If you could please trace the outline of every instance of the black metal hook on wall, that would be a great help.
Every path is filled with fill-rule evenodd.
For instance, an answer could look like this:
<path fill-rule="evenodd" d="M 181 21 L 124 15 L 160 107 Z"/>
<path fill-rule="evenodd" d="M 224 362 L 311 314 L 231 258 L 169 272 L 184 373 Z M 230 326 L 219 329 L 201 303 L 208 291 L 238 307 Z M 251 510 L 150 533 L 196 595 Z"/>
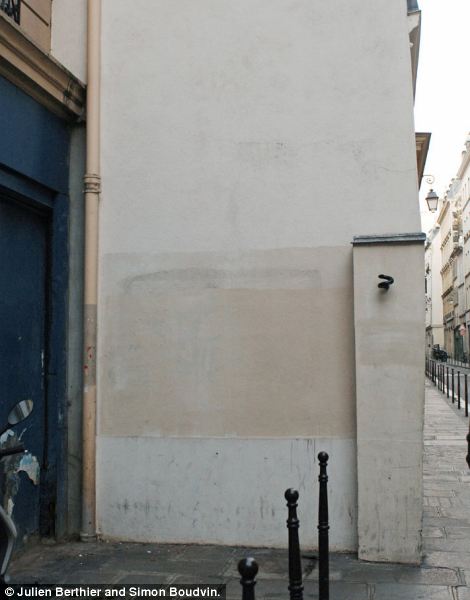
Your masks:
<path fill-rule="evenodd" d="M 394 278 L 390 276 L 382 274 L 377 275 L 380 279 L 384 279 L 386 281 L 383 281 L 378 284 L 378 288 L 388 290 L 390 286 L 394 283 Z"/>

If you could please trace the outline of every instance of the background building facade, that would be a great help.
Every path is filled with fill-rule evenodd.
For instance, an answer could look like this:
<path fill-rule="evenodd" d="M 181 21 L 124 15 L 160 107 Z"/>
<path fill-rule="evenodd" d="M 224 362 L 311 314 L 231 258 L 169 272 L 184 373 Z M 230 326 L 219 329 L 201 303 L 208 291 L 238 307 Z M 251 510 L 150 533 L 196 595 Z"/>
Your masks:
<path fill-rule="evenodd" d="M 462 227 L 461 232 L 460 243 L 462 247 L 462 273 L 463 277 L 462 302 L 463 305 L 460 317 L 460 332 L 463 339 L 463 347 L 467 360 L 470 355 L 470 138 L 467 138 L 464 150 L 462 154 L 462 161 L 458 173 L 461 183 L 461 221 Z"/>
<path fill-rule="evenodd" d="M 428 234 L 425 249 L 425 284 L 426 306 L 426 352 L 429 357 L 433 347 L 437 345 L 441 348 L 444 348 L 443 306 L 442 299 L 442 284 L 441 267 L 442 261 L 440 228 L 437 223 Z"/>
<path fill-rule="evenodd" d="M 458 360 L 468 360 L 469 352 L 470 272 L 470 208 L 469 204 L 470 186 L 470 142 L 467 140 L 459 168 L 455 177 L 452 181 L 440 208 L 435 228 L 429 234 L 429 240 L 436 239 L 435 230 L 440 229 L 441 251 L 441 262 L 442 294 L 440 300 L 438 290 L 433 287 L 431 292 L 433 311 L 439 311 L 438 305 L 442 305 L 444 333 L 444 346 L 450 356 Z M 428 260 L 425 267 L 428 276 Z"/>
<path fill-rule="evenodd" d="M 441 212 L 438 218 L 438 223 L 440 224 L 441 238 L 442 266 L 441 274 L 442 276 L 442 295 L 444 330 L 444 346 L 452 357 L 456 353 L 455 336 L 456 319 L 455 321 L 456 307 L 458 303 L 458 288 L 456 284 L 457 276 L 457 258 L 459 255 L 458 241 L 459 233 L 459 222 L 457 200 L 452 193 L 452 188 L 450 188 L 443 204 Z"/>

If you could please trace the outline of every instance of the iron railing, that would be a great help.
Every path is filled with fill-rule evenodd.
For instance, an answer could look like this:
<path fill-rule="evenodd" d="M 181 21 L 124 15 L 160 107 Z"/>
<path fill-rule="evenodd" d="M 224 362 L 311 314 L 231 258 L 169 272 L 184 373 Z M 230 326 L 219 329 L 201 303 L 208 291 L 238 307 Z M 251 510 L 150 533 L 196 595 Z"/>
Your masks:
<path fill-rule="evenodd" d="M 18 24 L 20 24 L 20 18 L 21 0 L 0 0 L 0 11 L 4 12 L 10 17 Z"/>
<path fill-rule="evenodd" d="M 447 398 L 451 398 L 453 404 L 456 404 L 459 411 L 463 402 L 465 416 L 469 417 L 469 394 L 468 377 L 469 373 L 463 372 L 447 364 L 426 357 L 425 368 L 425 372 L 427 376 L 432 382 Z M 466 438 L 468 446 L 466 461 L 470 469 L 470 423 L 469 426 L 469 432 Z"/>

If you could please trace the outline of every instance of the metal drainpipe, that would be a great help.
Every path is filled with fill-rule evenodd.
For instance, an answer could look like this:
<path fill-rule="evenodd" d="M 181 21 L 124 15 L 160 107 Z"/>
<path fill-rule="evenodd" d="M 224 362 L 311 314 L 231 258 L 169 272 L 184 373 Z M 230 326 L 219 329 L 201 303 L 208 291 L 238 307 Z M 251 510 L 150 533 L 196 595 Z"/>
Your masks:
<path fill-rule="evenodd" d="M 85 211 L 84 320 L 84 368 L 83 413 L 82 523 L 81 540 L 86 541 L 96 539 L 96 356 L 97 334 L 98 243 L 99 203 L 101 187 L 100 164 L 100 64 L 101 0 L 88 0 L 87 74 L 87 99 L 86 172 L 84 177 Z"/>

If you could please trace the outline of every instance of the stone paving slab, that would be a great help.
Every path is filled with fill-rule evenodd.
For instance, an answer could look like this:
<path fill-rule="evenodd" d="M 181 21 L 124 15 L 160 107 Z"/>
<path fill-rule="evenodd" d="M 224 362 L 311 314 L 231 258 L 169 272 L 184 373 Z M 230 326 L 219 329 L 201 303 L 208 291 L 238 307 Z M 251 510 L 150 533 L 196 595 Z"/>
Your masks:
<path fill-rule="evenodd" d="M 456 600 L 470 600 L 470 588 L 464 587 L 466 588 L 458 588 L 457 591 Z"/>
<path fill-rule="evenodd" d="M 424 437 L 425 449 L 423 476 L 424 487 L 423 562 L 420 567 L 405 565 L 360 562 L 355 555 L 332 554 L 330 564 L 330 600 L 470 600 L 470 523 L 470 475 L 465 461 L 468 424 L 461 410 L 427 381 Z M 38 544 L 14 559 L 11 570 L 12 583 L 124 583 L 135 584 L 202 583 L 227 584 L 227 600 L 240 600 L 241 594 L 237 565 L 239 559 L 248 555 L 255 556 L 260 566 L 255 593 L 259 600 L 287 598 L 287 553 L 286 549 L 242 548 L 213 546 L 141 544 L 110 542 L 85 543 L 73 542 L 65 544 Z M 307 552 L 302 560 L 306 600 L 317 600 L 318 574 L 316 559 Z"/>
<path fill-rule="evenodd" d="M 451 588 L 440 586 L 431 587 L 426 585 L 419 585 L 409 586 L 401 584 L 390 584 L 392 585 L 377 584 L 375 588 L 373 596 L 374 600 L 454 600 L 453 592 Z"/>

